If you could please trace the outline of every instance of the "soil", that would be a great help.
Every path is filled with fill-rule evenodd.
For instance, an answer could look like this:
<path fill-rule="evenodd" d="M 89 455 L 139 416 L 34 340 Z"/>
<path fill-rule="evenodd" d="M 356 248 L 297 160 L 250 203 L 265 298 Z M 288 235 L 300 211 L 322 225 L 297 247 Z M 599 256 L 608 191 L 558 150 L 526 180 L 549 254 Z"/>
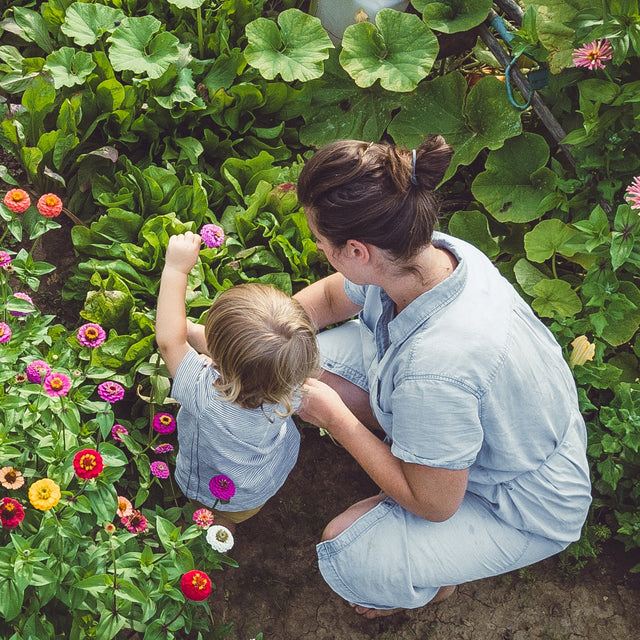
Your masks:
<path fill-rule="evenodd" d="M 352 503 L 378 492 L 375 486 L 346 451 L 314 429 L 302 428 L 302 445 L 298 464 L 279 493 L 253 518 L 238 526 L 231 555 L 240 565 L 238 569 L 227 567 L 211 576 L 217 588 L 209 599 L 216 621 L 233 623 L 231 637 L 235 640 L 249 640 L 262 631 L 265 640 L 467 640 L 634 640 L 640 637 L 640 575 L 628 571 L 638 560 L 613 541 L 607 544 L 599 557 L 577 573 L 568 572 L 555 557 L 514 573 L 460 585 L 452 597 L 443 602 L 372 621 L 361 618 L 324 583 L 317 569 L 315 546 L 326 523 Z M 61 301 L 60 290 L 75 260 L 70 238 L 71 221 L 60 216 L 61 229 L 48 233 L 36 258 L 56 264 L 57 270 L 45 278 L 40 293 L 33 297 L 50 313 L 56 313 L 58 321 L 70 327 L 78 323 L 77 309 L 70 308 Z"/>

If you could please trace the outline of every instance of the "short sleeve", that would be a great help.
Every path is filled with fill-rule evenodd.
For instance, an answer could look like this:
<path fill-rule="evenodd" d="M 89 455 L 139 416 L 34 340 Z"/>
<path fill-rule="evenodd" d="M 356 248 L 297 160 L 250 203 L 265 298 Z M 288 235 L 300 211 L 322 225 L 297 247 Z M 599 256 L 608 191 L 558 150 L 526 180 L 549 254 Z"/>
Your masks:
<path fill-rule="evenodd" d="M 408 379 L 394 390 L 392 398 L 393 425 L 392 430 L 392 453 L 401 460 L 427 466 L 457 470 L 467 468 L 473 464 L 483 443 L 483 431 L 480 421 L 478 397 L 464 386 L 450 380 L 428 378 L 424 379 Z"/>
<path fill-rule="evenodd" d="M 194 415 L 202 411 L 210 394 L 210 387 L 219 375 L 213 366 L 208 365 L 210 361 L 206 356 L 199 354 L 191 348 L 186 354 L 180 363 L 173 380 L 171 395 L 185 410 Z"/>
<path fill-rule="evenodd" d="M 357 285 L 350 281 L 346 279 L 344 281 L 344 286 L 345 292 L 349 299 L 359 306 L 363 307 L 365 303 L 367 286 L 365 285 Z"/>

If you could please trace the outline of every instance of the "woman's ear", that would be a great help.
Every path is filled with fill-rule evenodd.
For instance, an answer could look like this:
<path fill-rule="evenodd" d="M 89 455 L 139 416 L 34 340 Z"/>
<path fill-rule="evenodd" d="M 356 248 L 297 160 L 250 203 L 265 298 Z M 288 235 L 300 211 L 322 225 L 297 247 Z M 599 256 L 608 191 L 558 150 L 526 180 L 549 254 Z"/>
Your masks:
<path fill-rule="evenodd" d="M 369 246 L 365 243 L 359 241 L 357 240 L 351 239 L 347 241 L 345 246 L 349 257 L 357 260 L 363 263 L 367 263 L 370 259 L 370 255 Z"/>

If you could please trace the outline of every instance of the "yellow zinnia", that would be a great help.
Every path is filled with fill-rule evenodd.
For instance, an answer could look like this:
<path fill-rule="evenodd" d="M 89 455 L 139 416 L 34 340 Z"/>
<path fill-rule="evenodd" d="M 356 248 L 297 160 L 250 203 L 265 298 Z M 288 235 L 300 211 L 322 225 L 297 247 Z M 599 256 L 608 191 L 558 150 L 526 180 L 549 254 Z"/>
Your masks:
<path fill-rule="evenodd" d="M 31 504 L 37 509 L 44 511 L 50 510 L 57 505 L 60 499 L 61 495 L 60 487 L 52 480 L 48 478 L 44 478 L 33 483 L 30 487 L 28 493 Z"/>
<path fill-rule="evenodd" d="M 595 344 L 590 343 L 585 335 L 582 335 L 575 338 L 571 343 L 573 347 L 569 361 L 569 366 L 572 368 L 578 365 L 583 365 L 588 361 L 593 360 L 595 353 Z"/>

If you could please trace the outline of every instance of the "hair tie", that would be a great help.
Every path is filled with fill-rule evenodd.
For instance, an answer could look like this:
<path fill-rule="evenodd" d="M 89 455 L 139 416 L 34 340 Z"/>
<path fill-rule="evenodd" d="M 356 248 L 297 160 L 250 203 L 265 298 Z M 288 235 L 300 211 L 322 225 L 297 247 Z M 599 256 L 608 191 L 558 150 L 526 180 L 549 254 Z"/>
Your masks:
<path fill-rule="evenodd" d="M 416 178 L 416 149 L 412 149 L 412 174 L 410 182 L 414 185 L 418 185 L 418 182 Z"/>

